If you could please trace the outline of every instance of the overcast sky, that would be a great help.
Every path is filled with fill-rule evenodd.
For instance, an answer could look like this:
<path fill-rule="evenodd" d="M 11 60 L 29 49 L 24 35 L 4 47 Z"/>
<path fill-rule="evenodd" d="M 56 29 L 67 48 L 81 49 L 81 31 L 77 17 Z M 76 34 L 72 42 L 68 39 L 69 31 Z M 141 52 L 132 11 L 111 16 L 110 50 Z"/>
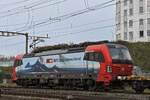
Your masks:
<path fill-rule="evenodd" d="M 36 46 L 54 45 L 56 44 L 69 43 L 78 43 L 88 41 L 114 40 L 113 39 L 114 33 L 114 27 L 108 27 L 115 23 L 115 6 L 109 6 L 105 8 L 93 11 L 90 8 L 96 5 L 109 1 L 110 0 L 6 0 L 0 0 L 0 30 L 3 31 L 11 31 L 16 32 L 29 33 L 29 35 L 40 36 L 44 36 L 49 35 L 50 39 L 46 39 L 44 43 L 40 43 Z M 25 37 L 23 36 L 17 36 L 13 37 L 0 37 L 0 54 L 3 55 L 11 56 L 25 53 Z M 76 15 L 79 12 L 83 10 L 84 9 L 89 11 L 89 12 Z M 72 12 L 75 16 L 69 17 Z M 33 40 L 29 40 L 29 44 L 31 44 Z M 114 3 L 116 2 L 111 2 Z M 52 19 L 54 20 L 49 20 Z"/>

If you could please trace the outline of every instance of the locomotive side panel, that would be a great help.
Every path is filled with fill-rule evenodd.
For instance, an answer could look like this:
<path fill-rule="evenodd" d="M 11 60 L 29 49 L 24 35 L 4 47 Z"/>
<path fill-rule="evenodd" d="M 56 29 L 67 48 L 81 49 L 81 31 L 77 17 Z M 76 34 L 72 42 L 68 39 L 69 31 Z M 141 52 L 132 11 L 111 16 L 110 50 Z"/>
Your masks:
<path fill-rule="evenodd" d="M 21 66 L 17 66 L 16 68 L 16 72 L 18 73 L 35 72 L 56 72 L 56 73 L 60 72 L 69 71 L 69 72 L 76 71 L 99 71 L 100 67 L 99 63 L 97 62 L 90 62 L 90 60 L 87 64 L 87 61 L 83 60 L 84 58 L 84 52 L 79 52 L 77 53 L 73 53 L 54 55 L 45 56 L 35 57 L 23 58 L 22 60 L 22 64 Z"/>
<path fill-rule="evenodd" d="M 66 84 L 66 82 L 72 84 L 70 80 L 74 80 L 75 81 L 74 83 L 76 86 L 81 84 L 83 85 L 88 83 L 86 82 L 90 79 L 94 79 L 96 81 L 98 77 L 98 73 L 100 69 L 100 67 L 99 62 L 91 61 L 85 61 L 84 58 L 84 52 L 77 52 L 75 53 L 69 53 L 54 55 L 43 56 L 35 57 L 26 57 L 22 58 L 22 64 L 19 66 L 15 67 L 16 71 L 17 80 L 16 83 L 23 86 L 26 84 L 26 86 L 28 86 L 43 85 L 52 87 L 57 84 L 62 85 Z M 82 81 L 83 80 L 85 81 Z"/>

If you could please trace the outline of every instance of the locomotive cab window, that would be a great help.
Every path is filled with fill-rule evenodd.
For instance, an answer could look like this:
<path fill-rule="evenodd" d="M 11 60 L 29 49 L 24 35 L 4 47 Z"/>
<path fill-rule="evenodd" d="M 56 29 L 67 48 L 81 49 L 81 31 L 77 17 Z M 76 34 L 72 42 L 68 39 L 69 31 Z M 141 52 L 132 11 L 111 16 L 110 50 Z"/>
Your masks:
<path fill-rule="evenodd" d="M 111 46 L 113 45 L 108 45 L 109 51 L 112 59 L 112 63 L 116 63 L 115 64 L 119 63 L 120 65 L 120 63 L 123 64 L 132 64 L 132 58 L 131 57 L 128 49 L 122 46 L 115 45 Z"/>
<path fill-rule="evenodd" d="M 85 52 L 84 60 L 93 61 L 101 62 L 105 62 L 104 55 L 103 56 L 102 52 L 87 52 L 86 54 Z"/>

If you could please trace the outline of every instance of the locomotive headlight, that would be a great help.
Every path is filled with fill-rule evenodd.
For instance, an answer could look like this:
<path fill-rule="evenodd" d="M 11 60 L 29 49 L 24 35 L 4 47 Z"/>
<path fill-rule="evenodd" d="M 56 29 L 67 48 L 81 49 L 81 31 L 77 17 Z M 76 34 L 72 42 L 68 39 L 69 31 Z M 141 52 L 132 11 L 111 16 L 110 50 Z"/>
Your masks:
<path fill-rule="evenodd" d="M 117 76 L 117 79 L 120 80 L 123 78 L 121 76 Z"/>
<path fill-rule="evenodd" d="M 107 71 L 108 73 L 112 73 L 112 66 L 107 66 Z"/>

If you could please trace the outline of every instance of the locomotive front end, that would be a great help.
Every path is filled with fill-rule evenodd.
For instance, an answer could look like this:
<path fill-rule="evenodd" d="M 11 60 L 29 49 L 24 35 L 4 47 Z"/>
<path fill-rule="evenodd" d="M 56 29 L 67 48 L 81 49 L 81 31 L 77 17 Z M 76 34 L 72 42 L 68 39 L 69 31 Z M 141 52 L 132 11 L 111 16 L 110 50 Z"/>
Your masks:
<path fill-rule="evenodd" d="M 130 76 L 132 71 L 132 69 L 133 63 L 128 48 L 122 45 L 116 44 L 107 43 L 109 44 L 105 44 L 89 46 L 86 49 L 86 55 L 88 54 L 89 57 L 86 57 L 88 62 L 91 61 L 95 61 L 99 62 L 99 67 L 98 77 L 96 81 L 99 83 L 104 83 L 104 85 L 110 85 L 119 81 L 120 80 L 127 80 L 128 76 Z M 94 56 L 95 54 L 99 56 Z"/>
<path fill-rule="evenodd" d="M 111 65 L 109 66 L 107 66 L 107 72 L 110 72 L 112 74 L 113 80 L 126 80 L 128 79 L 128 75 L 129 77 L 132 73 L 133 62 L 131 57 L 129 51 L 125 46 L 117 44 L 111 45 L 108 44 L 107 46 L 110 53 L 111 59 Z"/>

